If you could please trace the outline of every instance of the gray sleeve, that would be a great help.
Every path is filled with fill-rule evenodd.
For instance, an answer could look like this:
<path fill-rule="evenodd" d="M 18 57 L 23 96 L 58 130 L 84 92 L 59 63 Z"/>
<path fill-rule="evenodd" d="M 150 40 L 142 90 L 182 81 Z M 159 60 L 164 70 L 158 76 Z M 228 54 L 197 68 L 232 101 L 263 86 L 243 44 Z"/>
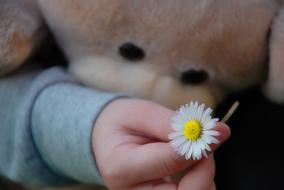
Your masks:
<path fill-rule="evenodd" d="M 0 174 L 5 176 L 13 180 L 27 184 L 45 186 L 55 186 L 69 184 L 78 182 L 95 183 L 102 183 L 99 175 L 91 147 L 91 134 L 94 123 L 97 117 L 106 104 L 117 98 L 121 97 L 120 95 L 105 93 L 89 89 L 77 84 L 63 69 L 57 68 L 52 68 L 42 72 L 36 71 L 25 73 L 15 75 L 15 76 L 0 80 Z"/>

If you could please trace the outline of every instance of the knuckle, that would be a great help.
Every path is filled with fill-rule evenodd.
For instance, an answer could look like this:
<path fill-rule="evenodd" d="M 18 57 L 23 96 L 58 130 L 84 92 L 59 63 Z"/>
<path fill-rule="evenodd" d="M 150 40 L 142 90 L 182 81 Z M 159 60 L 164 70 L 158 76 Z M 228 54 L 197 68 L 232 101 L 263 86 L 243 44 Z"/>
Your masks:
<path fill-rule="evenodd" d="M 126 177 L 124 170 L 119 162 L 115 162 L 111 161 L 111 162 L 106 163 L 104 168 L 102 168 L 101 173 L 102 177 L 107 185 L 110 187 L 117 187 L 121 186 L 122 181 L 120 180 L 122 179 L 126 179 L 127 175 Z"/>
<path fill-rule="evenodd" d="M 107 181 L 112 181 L 112 182 L 116 180 L 120 175 L 120 172 L 116 169 L 112 168 L 108 167 L 110 168 L 106 168 L 102 173 L 103 178 Z"/>
<path fill-rule="evenodd" d="M 184 164 L 182 164 L 181 160 L 175 155 L 171 155 L 169 159 L 163 161 L 164 166 L 165 170 L 168 174 L 169 175 L 175 174 L 176 172 L 180 171 L 180 170 L 185 168 Z"/>

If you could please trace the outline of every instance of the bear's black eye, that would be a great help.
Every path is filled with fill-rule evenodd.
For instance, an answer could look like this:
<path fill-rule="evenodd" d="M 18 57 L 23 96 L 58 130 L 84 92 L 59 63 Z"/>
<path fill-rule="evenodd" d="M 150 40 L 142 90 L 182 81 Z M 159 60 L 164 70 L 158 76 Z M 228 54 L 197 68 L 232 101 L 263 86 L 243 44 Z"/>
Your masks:
<path fill-rule="evenodd" d="M 182 72 L 181 78 L 181 82 L 184 84 L 196 85 L 204 82 L 209 78 L 209 76 L 207 72 L 203 70 L 190 70 L 188 71 L 187 71 L 183 73 Z"/>
<path fill-rule="evenodd" d="M 124 58 L 130 61 L 138 61 L 143 60 L 144 56 L 145 58 L 145 53 L 143 49 L 134 44 L 130 42 L 126 42 L 128 43 L 125 43 L 119 47 L 119 54 Z"/>

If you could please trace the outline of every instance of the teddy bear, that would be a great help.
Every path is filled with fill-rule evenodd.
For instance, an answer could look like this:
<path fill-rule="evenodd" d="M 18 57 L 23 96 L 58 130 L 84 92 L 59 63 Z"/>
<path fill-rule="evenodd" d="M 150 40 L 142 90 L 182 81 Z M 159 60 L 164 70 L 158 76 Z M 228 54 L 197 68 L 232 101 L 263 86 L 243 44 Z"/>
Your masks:
<path fill-rule="evenodd" d="M 205 0 L 198 2 L 190 0 L 186 1 L 151 1 L 147 2 L 123 0 L 115 1 L 73 1 L 65 0 L 57 1 L 31 0 L 1 0 L 0 39 L 0 73 L 7 73 L 23 63 L 33 53 L 40 42 L 45 30 L 43 28 L 46 23 L 69 60 L 69 72 L 85 85 L 108 91 L 123 92 L 135 97 L 150 99 L 174 109 L 180 105 L 191 100 L 197 100 L 211 106 L 217 104 L 228 92 L 239 91 L 253 85 L 263 85 L 264 91 L 271 100 L 278 102 L 284 102 L 284 92 L 281 57 L 283 11 L 279 13 L 282 1 L 261 0 L 257 1 L 222 1 L 218 2 Z"/>
<path fill-rule="evenodd" d="M 282 55 L 284 35 L 284 12 L 282 0 L 242 0 L 236 1 L 186 0 L 150 0 L 146 1 L 136 0 L 110 0 L 106 1 L 74 0 L 62 0 L 58 1 L 44 0 L 0 0 L 0 73 L 7 74 L 23 64 L 36 50 L 40 44 L 45 32 L 50 30 L 68 60 L 68 72 L 85 85 L 106 91 L 123 92 L 131 96 L 153 100 L 170 108 L 174 109 L 191 100 L 196 100 L 212 106 L 216 105 L 229 93 L 243 90 L 254 85 L 260 85 L 268 98 L 275 102 L 284 103 L 284 55 Z"/>
<path fill-rule="evenodd" d="M 36 49 L 44 35 L 45 31 L 43 28 L 43 21 L 41 15 L 37 6 L 33 0 L 0 0 L 0 65 L 0 76 L 10 72 L 14 70 L 24 63 L 28 57 L 34 53 Z"/>

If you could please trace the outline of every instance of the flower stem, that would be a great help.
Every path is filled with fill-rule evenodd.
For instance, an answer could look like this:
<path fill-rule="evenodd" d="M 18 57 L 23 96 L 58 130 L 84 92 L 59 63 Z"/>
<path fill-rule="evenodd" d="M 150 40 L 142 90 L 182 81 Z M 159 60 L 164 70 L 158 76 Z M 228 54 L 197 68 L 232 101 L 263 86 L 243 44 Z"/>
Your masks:
<path fill-rule="evenodd" d="M 231 107 L 226 114 L 222 119 L 221 122 L 226 123 L 231 117 L 239 106 L 240 104 L 239 100 L 238 102 L 237 100 Z"/>

